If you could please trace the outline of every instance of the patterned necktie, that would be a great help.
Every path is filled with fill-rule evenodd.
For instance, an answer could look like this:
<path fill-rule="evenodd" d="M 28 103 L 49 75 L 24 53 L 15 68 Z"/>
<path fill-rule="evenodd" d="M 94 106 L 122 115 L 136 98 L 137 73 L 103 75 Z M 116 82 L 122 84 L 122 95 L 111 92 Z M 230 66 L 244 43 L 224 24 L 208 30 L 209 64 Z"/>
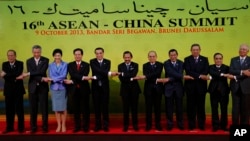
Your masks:
<path fill-rule="evenodd" d="M 77 63 L 77 69 L 79 72 L 80 68 L 80 63 Z"/>
<path fill-rule="evenodd" d="M 240 58 L 240 64 L 242 65 L 244 61 L 243 57 L 241 60 Z"/>
<path fill-rule="evenodd" d="M 127 71 L 129 71 L 129 64 L 126 64 Z"/>
<path fill-rule="evenodd" d="M 193 58 L 195 59 L 195 63 L 198 63 L 198 57 Z"/>

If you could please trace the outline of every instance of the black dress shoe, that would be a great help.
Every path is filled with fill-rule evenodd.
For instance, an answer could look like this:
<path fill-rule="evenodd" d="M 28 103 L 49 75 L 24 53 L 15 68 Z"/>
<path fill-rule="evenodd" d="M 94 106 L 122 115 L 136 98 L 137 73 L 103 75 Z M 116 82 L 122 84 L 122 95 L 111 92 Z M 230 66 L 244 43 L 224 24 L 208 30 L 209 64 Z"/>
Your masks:
<path fill-rule="evenodd" d="M 83 130 L 85 133 L 89 132 L 89 128 L 83 128 Z"/>
<path fill-rule="evenodd" d="M 94 132 L 98 132 L 102 129 L 99 127 L 95 127 L 94 130 Z"/>
<path fill-rule="evenodd" d="M 127 132 L 128 131 L 128 127 L 124 127 L 123 130 L 123 132 Z"/>
<path fill-rule="evenodd" d="M 181 126 L 177 128 L 179 128 L 179 130 L 184 130 L 184 128 L 185 127 Z"/>
<path fill-rule="evenodd" d="M 217 127 L 213 127 L 212 131 L 215 132 L 219 131 L 218 130 L 218 128 Z"/>
<path fill-rule="evenodd" d="M 133 127 L 135 131 L 139 131 L 139 130 L 138 126 L 135 126 Z"/>
<path fill-rule="evenodd" d="M 11 132 L 15 131 L 11 129 L 6 129 L 6 130 L 2 132 L 2 134 L 6 134 L 10 132 Z"/>
<path fill-rule="evenodd" d="M 222 130 L 228 132 L 229 130 L 229 129 L 225 127 L 226 128 L 221 128 Z"/>
<path fill-rule="evenodd" d="M 32 134 L 34 134 L 38 131 L 36 129 L 32 129 L 30 132 Z"/>
<path fill-rule="evenodd" d="M 170 131 L 174 128 L 172 126 L 168 126 L 167 129 L 169 131 Z"/>
<path fill-rule="evenodd" d="M 109 132 L 109 128 L 107 127 L 105 127 L 103 128 L 104 132 Z"/>
<path fill-rule="evenodd" d="M 19 134 L 20 133 L 24 133 L 24 129 L 18 129 Z"/>
<path fill-rule="evenodd" d="M 150 131 L 151 129 L 151 127 L 147 127 L 146 126 L 145 131 Z"/>
<path fill-rule="evenodd" d="M 43 128 L 42 133 L 48 133 L 48 129 L 44 129 Z"/>
<path fill-rule="evenodd" d="M 162 131 L 162 127 L 160 126 L 156 126 L 156 130 L 158 131 Z"/>
<path fill-rule="evenodd" d="M 75 128 L 73 131 L 73 133 L 76 133 L 80 131 L 80 128 Z"/>

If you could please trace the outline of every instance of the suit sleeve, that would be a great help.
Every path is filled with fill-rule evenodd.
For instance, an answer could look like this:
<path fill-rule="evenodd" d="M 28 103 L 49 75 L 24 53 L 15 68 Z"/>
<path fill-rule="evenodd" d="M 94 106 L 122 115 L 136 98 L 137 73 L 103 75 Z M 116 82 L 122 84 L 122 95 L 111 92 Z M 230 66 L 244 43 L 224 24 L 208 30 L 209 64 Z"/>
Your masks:
<path fill-rule="evenodd" d="M 158 68 L 154 71 L 153 72 L 149 71 L 149 67 L 148 69 L 147 64 L 144 64 L 143 67 L 143 75 L 147 76 L 146 77 L 146 79 L 153 79 L 158 77 L 159 75 L 160 74 L 161 74 L 163 67 L 163 65 L 161 64 L 156 64 L 159 66 L 155 68 Z"/>
<path fill-rule="evenodd" d="M 81 81 L 83 76 L 88 76 L 89 72 L 89 64 L 85 64 L 84 67 L 85 68 L 84 71 L 83 75 L 80 74 L 75 72 L 73 68 L 74 68 L 73 64 L 72 63 L 68 65 L 68 71 L 70 75 L 73 82 L 76 83 L 74 81 L 76 80 Z"/>
<path fill-rule="evenodd" d="M 48 64 L 49 60 L 46 58 L 43 60 L 44 62 L 40 68 L 35 70 L 33 70 L 31 66 L 34 64 L 31 64 L 31 60 L 28 60 L 27 63 L 27 70 L 30 74 L 30 76 L 33 76 L 37 82 L 41 82 L 42 78 L 43 77 L 44 77 L 48 68 Z"/>
<path fill-rule="evenodd" d="M 106 61 L 102 63 L 106 63 L 105 66 L 107 67 L 104 68 L 103 66 L 101 70 L 100 67 L 96 65 L 95 64 L 93 59 L 92 61 L 91 59 L 90 64 L 92 70 L 95 74 L 97 78 L 97 79 L 102 77 L 103 76 L 108 75 L 108 74 L 110 70 L 111 62 L 108 60 L 104 60 Z"/>
<path fill-rule="evenodd" d="M 7 74 L 3 77 L 6 79 L 9 78 L 13 78 L 14 79 L 20 75 L 22 74 L 23 70 L 23 62 L 19 62 L 16 64 L 18 69 L 17 71 L 11 71 L 11 72 L 7 70 L 8 66 L 8 63 L 3 63 L 2 65 L 3 71 Z"/>
<path fill-rule="evenodd" d="M 177 79 L 182 79 L 183 77 L 183 70 L 182 72 L 183 68 L 183 64 L 181 63 L 180 62 L 179 70 L 177 71 L 172 68 L 174 67 L 171 67 L 171 63 L 166 62 L 164 66 L 164 69 L 167 74 L 168 74 L 170 81 L 173 81 Z"/>
<path fill-rule="evenodd" d="M 237 81 L 238 79 L 242 79 L 246 77 L 246 76 L 241 75 L 241 69 L 236 67 L 235 65 L 237 62 L 238 61 L 234 58 L 232 58 L 230 63 L 229 72 L 231 74 L 235 76 L 236 76 Z"/>
<path fill-rule="evenodd" d="M 66 78 L 67 74 L 67 64 L 64 64 L 62 70 L 59 75 L 57 74 L 56 74 L 55 70 L 52 65 L 49 65 L 49 71 L 50 77 L 53 81 L 54 82 L 59 82 L 63 83 L 63 80 Z"/>

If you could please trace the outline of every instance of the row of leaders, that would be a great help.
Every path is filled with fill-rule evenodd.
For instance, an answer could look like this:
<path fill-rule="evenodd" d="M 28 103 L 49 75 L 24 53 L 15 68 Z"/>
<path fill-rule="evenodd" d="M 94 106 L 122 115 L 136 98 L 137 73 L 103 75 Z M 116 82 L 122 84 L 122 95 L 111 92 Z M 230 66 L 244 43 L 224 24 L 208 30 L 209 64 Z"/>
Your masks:
<path fill-rule="evenodd" d="M 124 51 L 123 56 L 124 62 L 119 64 L 117 72 L 110 71 L 111 61 L 104 57 L 104 49 L 100 47 L 95 48 L 95 52 L 96 58 L 91 59 L 89 63 L 82 60 L 84 52 L 80 47 L 73 50 L 75 61 L 68 63 L 62 60 L 63 53 L 61 49 L 55 49 L 52 54 L 55 61 L 49 64 L 49 59 L 41 55 L 42 47 L 39 45 L 33 45 L 32 50 L 33 56 L 26 61 L 27 68 L 27 72 L 23 72 L 23 62 L 16 59 L 16 50 L 8 50 L 7 55 L 8 61 L 2 63 L 2 70 L 0 75 L 5 79 L 3 93 L 5 97 L 6 123 L 6 128 L 3 133 L 14 132 L 14 119 L 16 113 L 18 118 L 18 132 L 23 133 L 25 129 L 24 124 L 23 93 L 26 94 L 22 79 L 28 78 L 28 96 L 30 108 L 30 133 L 36 133 L 38 130 L 37 123 L 38 109 L 40 106 L 42 117 L 42 133 L 48 133 L 48 93 L 50 89 L 52 104 L 52 109 L 55 113 L 57 124 L 56 132 L 66 132 L 67 108 L 68 97 L 67 93 L 71 93 L 72 98 L 74 121 L 74 127 L 73 132 L 77 132 L 81 131 L 90 132 L 90 93 L 92 93 L 94 112 L 95 117 L 94 120 L 95 126 L 93 130 L 96 132 L 102 130 L 109 133 L 109 101 L 110 93 L 109 76 L 117 76 L 120 81 L 120 95 L 122 100 L 123 122 L 123 126 L 122 130 L 126 133 L 129 129 L 129 116 L 131 112 L 133 130 L 138 131 L 138 106 L 139 94 L 143 92 L 145 99 L 145 123 L 146 121 L 145 131 L 150 131 L 153 127 L 157 130 L 162 131 L 161 116 L 161 103 L 163 94 L 165 99 L 166 117 L 167 123 L 165 128 L 169 131 L 176 127 L 184 131 L 183 110 L 183 97 L 185 92 L 187 99 L 186 105 L 187 109 L 188 130 L 206 130 L 206 124 L 205 101 L 206 93 L 210 92 L 210 100 L 212 112 L 212 131 L 223 130 L 228 132 L 228 108 L 229 96 L 230 90 L 232 97 L 232 125 L 249 124 L 250 102 L 250 57 L 248 57 L 249 47 L 247 44 L 241 44 L 239 48 L 239 55 L 231 59 L 230 66 L 223 64 L 223 54 L 218 52 L 214 54 L 214 64 L 209 65 L 208 58 L 200 54 L 201 48 L 199 44 L 192 44 L 190 49 L 192 53 L 182 61 L 178 59 L 178 52 L 175 48 L 168 51 L 169 59 L 162 63 L 157 60 L 157 53 L 154 51 L 149 51 L 148 56 L 148 62 L 143 65 L 143 75 L 137 75 L 138 71 L 138 63 L 132 61 L 133 56 L 130 51 Z M 141 91 L 138 81 L 144 79 L 144 87 Z M 165 72 L 165 78 L 160 77 L 164 68 Z M 174 111 L 176 114 L 176 122 L 174 122 Z M 91 68 L 92 76 L 88 76 Z M 154 125 L 152 116 L 154 111 Z M 208 80 L 210 80 L 209 86 L 207 87 Z M 69 73 L 70 79 L 66 79 Z M 228 84 L 228 79 L 230 79 L 230 84 Z"/>

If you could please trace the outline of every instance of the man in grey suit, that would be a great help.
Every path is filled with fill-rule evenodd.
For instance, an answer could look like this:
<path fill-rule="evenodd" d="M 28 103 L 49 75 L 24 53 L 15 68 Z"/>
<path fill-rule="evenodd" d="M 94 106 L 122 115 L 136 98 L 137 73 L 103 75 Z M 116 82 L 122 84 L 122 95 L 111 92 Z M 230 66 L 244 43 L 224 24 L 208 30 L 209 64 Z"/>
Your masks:
<path fill-rule="evenodd" d="M 230 79 L 231 77 L 230 86 L 232 94 L 232 123 L 233 125 L 237 125 L 241 124 L 241 125 L 245 124 L 249 124 L 249 120 L 250 96 L 250 85 L 249 87 L 250 81 L 250 71 L 249 73 L 250 67 L 250 59 L 247 55 L 249 51 L 249 46 L 245 44 L 241 44 L 239 50 L 239 56 L 232 58 L 231 60 L 229 72 L 231 74 Z"/>

